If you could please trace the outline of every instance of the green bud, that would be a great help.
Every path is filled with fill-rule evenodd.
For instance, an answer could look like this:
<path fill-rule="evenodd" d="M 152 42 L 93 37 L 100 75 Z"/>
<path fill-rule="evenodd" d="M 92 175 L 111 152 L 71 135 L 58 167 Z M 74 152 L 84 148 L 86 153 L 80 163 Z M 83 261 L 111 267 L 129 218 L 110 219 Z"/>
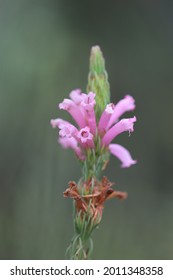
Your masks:
<path fill-rule="evenodd" d="M 110 88 L 108 80 L 108 76 L 105 67 L 105 61 L 101 50 L 99 46 L 94 46 L 91 48 L 90 61 L 89 72 L 88 79 L 87 92 L 93 91 L 92 92 L 96 93 L 96 104 L 95 109 L 97 120 L 99 119 L 103 111 L 108 103 L 110 103 Z"/>

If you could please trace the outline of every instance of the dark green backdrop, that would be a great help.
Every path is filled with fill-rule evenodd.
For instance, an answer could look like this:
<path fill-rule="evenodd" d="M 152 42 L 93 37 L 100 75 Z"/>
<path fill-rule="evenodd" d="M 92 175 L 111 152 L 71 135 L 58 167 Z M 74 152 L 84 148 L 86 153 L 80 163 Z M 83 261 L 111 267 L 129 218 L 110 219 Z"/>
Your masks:
<path fill-rule="evenodd" d="M 80 167 L 71 151 L 63 150 L 57 143 L 57 133 L 49 126 L 49 119 L 59 117 L 67 117 L 65 113 L 57 109 L 57 105 L 72 89 L 80 87 L 84 92 L 87 82 L 89 52 L 92 45 L 99 44 L 105 56 L 111 89 L 111 101 L 116 102 L 127 93 L 132 94 L 136 100 L 137 108 L 135 112 L 139 121 L 135 124 L 135 131 L 130 138 L 125 134 L 116 139 L 131 151 L 134 158 L 138 160 L 138 164 L 128 169 L 121 169 L 118 160 L 112 157 L 106 175 L 121 189 L 129 192 L 128 200 L 121 202 L 117 200 L 107 201 L 102 222 L 99 228 L 94 234 L 94 259 L 173 259 L 173 253 L 173 138 L 173 2 L 153 0 L 110 1 L 30 0 L 1 0 L 0 8 L 0 153 L 0 259 L 64 259 L 66 249 L 73 234 L 72 215 L 72 200 L 63 198 L 63 194 L 69 180 L 77 180 L 80 176 Z"/>

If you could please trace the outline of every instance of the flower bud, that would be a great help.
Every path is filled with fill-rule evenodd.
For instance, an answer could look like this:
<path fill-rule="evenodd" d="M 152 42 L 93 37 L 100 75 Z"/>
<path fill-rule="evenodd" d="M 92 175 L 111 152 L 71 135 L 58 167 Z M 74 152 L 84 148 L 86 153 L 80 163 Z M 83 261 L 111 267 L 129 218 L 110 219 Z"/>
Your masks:
<path fill-rule="evenodd" d="M 94 92 L 96 95 L 96 104 L 95 109 L 97 121 L 99 119 L 107 104 L 110 103 L 110 88 L 108 80 L 108 76 L 105 67 L 105 60 L 104 60 L 102 52 L 99 46 L 94 46 L 91 48 L 90 61 L 87 90 L 89 92 Z"/>

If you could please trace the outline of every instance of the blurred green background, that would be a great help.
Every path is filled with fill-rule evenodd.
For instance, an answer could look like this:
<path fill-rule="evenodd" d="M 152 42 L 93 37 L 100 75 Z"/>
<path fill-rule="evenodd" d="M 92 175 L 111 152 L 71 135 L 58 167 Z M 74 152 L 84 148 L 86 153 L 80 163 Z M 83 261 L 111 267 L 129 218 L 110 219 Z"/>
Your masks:
<path fill-rule="evenodd" d="M 100 45 L 104 54 L 111 87 L 111 101 L 116 102 L 128 93 L 133 95 L 136 100 L 137 107 L 135 114 L 139 120 L 135 125 L 135 131 L 130 138 L 125 133 L 116 140 L 130 150 L 134 158 L 138 160 L 138 164 L 128 169 L 121 169 L 119 161 L 113 156 L 106 173 L 110 180 L 116 182 L 116 188 L 129 193 L 127 201 L 112 200 L 107 202 L 100 227 L 93 235 L 94 243 L 93 259 L 173 259 L 173 141 L 173 2 L 152 0 L 111 1 L 29 0 L 0 0 L 0 7 L 0 159 L 0 259 L 64 259 L 66 249 L 73 235 L 72 214 L 72 200 L 63 198 L 63 193 L 69 180 L 78 180 L 81 174 L 80 167 L 71 151 L 62 149 L 57 143 L 57 132 L 50 127 L 49 122 L 51 118 L 66 117 L 67 113 L 57 110 L 57 104 L 64 99 L 73 88 L 80 88 L 85 91 L 87 81 L 90 47 L 96 44 Z"/>

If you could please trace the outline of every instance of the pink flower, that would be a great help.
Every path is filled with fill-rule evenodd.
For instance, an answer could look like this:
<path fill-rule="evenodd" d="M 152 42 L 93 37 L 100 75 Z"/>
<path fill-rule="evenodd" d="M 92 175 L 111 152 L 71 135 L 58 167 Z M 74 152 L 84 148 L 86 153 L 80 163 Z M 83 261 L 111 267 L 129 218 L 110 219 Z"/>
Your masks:
<path fill-rule="evenodd" d="M 76 127 L 67 121 L 61 120 L 63 119 L 57 118 L 59 119 L 52 119 L 51 122 L 50 122 L 53 128 L 58 127 L 60 129 L 59 134 L 62 137 L 71 137 L 75 135 L 78 131 Z"/>
<path fill-rule="evenodd" d="M 108 130 L 102 139 L 102 143 L 104 146 L 108 146 L 113 139 L 117 136 L 123 132 L 127 131 L 132 132 L 133 132 L 134 129 L 133 128 L 134 122 L 136 122 L 136 117 L 132 117 L 134 118 L 124 119 L 121 120 Z"/>
<path fill-rule="evenodd" d="M 90 92 L 87 94 L 82 93 L 82 100 L 80 104 L 80 105 L 83 109 L 85 119 L 87 124 L 90 128 L 91 131 L 94 135 L 96 132 L 96 120 L 94 108 L 95 104 L 96 104 L 95 99 L 95 93 Z"/>
<path fill-rule="evenodd" d="M 99 121 L 98 125 L 98 129 L 101 134 L 106 132 L 107 127 L 111 117 L 113 115 L 115 106 L 113 105 L 115 104 L 111 103 L 107 105 L 105 110 L 103 112 Z"/>
<path fill-rule="evenodd" d="M 62 103 L 59 104 L 59 108 L 65 110 L 69 112 L 69 113 L 73 118 L 76 122 L 80 128 L 84 127 L 86 126 L 86 122 L 82 113 L 79 106 L 77 106 L 77 104 L 73 103 L 75 102 L 69 99 L 64 99 Z"/>
<path fill-rule="evenodd" d="M 78 135 L 76 135 L 80 142 L 83 148 L 94 148 L 93 135 L 90 131 L 90 128 L 88 127 L 84 127 L 86 128 L 82 128 L 77 134 Z"/>
<path fill-rule="evenodd" d="M 89 94 L 85 94 L 83 93 L 82 95 L 83 99 L 82 97 L 81 105 L 85 108 L 86 112 L 90 112 L 94 110 L 94 107 L 96 103 L 95 100 L 95 93 L 91 92 L 87 93 Z"/>
<path fill-rule="evenodd" d="M 96 102 L 95 99 L 95 93 L 89 92 L 88 94 L 82 93 L 80 89 L 75 89 L 70 94 L 70 99 L 66 99 L 61 103 L 59 104 L 59 108 L 68 111 L 77 124 L 78 128 L 68 122 L 61 119 L 52 119 L 51 124 L 53 128 L 58 127 L 60 131 L 59 132 L 60 137 L 59 142 L 64 148 L 69 148 L 73 149 L 75 153 L 80 160 L 85 160 L 87 155 L 85 150 L 97 148 L 97 156 L 101 156 L 105 149 L 108 150 L 121 161 L 121 167 L 128 167 L 136 163 L 137 161 L 132 159 L 131 155 L 127 149 L 118 144 L 111 144 L 112 140 L 122 133 L 126 131 L 130 133 L 134 131 L 134 124 L 136 121 L 136 117 L 126 119 L 122 119 L 118 121 L 120 116 L 126 112 L 131 111 L 135 109 L 135 101 L 131 95 L 127 95 L 115 105 L 112 103 L 108 104 L 102 114 L 98 123 L 96 122 L 95 109 Z M 100 148 L 100 155 L 98 154 Z"/>
<path fill-rule="evenodd" d="M 128 95 L 126 95 L 124 99 L 120 100 L 115 106 L 114 108 L 114 112 L 111 117 L 108 125 L 108 128 L 119 119 L 119 117 L 123 115 L 125 112 L 129 111 L 133 111 L 135 108 L 135 101 L 132 96 Z"/>

